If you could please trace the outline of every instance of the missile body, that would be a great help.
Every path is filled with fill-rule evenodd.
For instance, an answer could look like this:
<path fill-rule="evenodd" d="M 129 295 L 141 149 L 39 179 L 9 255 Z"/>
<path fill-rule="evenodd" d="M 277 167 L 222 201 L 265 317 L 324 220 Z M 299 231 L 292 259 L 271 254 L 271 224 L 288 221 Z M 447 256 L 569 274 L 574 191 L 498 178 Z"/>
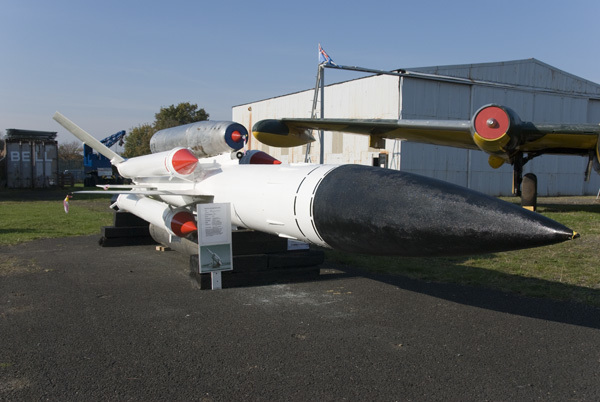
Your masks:
<path fill-rule="evenodd" d="M 193 123 L 161 130 L 155 133 L 152 137 L 150 142 L 150 146 L 152 153 L 168 151 L 176 147 L 182 147 L 189 148 L 198 158 L 215 156 L 226 152 L 230 152 L 240 150 L 244 145 L 248 137 L 248 133 L 246 129 L 243 125 L 233 122 L 223 121 L 201 121 Z"/>
<path fill-rule="evenodd" d="M 414 256 L 443 256 L 479 254 L 542 246 L 569 240 L 576 236 L 572 230 L 541 215 L 475 191 L 441 181 L 405 172 L 358 165 L 333 166 L 329 165 L 271 166 L 248 165 L 224 167 L 222 172 L 207 178 L 198 185 L 201 191 L 215 194 L 213 202 L 230 202 L 232 206 L 232 222 L 236 225 L 343 251 L 379 255 Z"/>
<path fill-rule="evenodd" d="M 168 231 L 153 224 L 149 224 L 149 231 L 151 236 L 156 242 L 172 248 L 172 249 L 185 255 L 197 255 L 199 251 L 199 248 L 197 240 L 190 239 L 186 238 L 180 238 L 173 242 L 172 234 Z"/>
<path fill-rule="evenodd" d="M 121 175 L 126 178 L 168 176 L 183 177 L 191 175 L 194 171 L 198 163 L 198 158 L 188 149 L 179 147 L 168 151 L 131 158 L 115 165 Z"/>
<path fill-rule="evenodd" d="M 197 230 L 197 225 L 193 214 L 188 210 L 184 208 L 174 209 L 168 204 L 139 195 L 133 194 L 121 194 L 117 199 L 116 203 L 119 209 L 125 211 L 132 213 L 161 229 L 168 231 L 172 235 L 180 237 L 184 237 Z"/>

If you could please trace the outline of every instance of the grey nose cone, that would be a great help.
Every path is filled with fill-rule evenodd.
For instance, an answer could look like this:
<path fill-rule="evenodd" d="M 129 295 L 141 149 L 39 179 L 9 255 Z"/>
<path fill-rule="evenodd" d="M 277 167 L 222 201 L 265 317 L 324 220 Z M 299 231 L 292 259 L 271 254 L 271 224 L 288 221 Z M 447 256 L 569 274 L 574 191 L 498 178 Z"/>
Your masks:
<path fill-rule="evenodd" d="M 358 165 L 344 165 L 331 171 L 320 184 L 314 196 L 313 213 L 316 228 L 321 236 L 332 248 L 350 252 L 380 255 L 409 256 L 451 256 L 490 253 L 549 245 L 578 237 L 572 230 L 553 220 L 515 205 L 478 192 L 438 180 L 404 172 Z"/>

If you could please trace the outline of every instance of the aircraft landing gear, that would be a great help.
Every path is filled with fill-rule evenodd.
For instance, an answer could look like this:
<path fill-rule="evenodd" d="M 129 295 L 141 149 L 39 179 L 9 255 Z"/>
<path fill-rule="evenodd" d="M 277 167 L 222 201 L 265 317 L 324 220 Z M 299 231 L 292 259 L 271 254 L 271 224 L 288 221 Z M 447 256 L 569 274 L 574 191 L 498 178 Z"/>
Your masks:
<path fill-rule="evenodd" d="M 522 182 L 521 201 L 521 206 L 532 211 L 536 211 L 537 203 L 537 179 L 536 175 L 532 173 L 527 173 L 529 174 L 524 175 Z"/>
<path fill-rule="evenodd" d="M 518 153 L 514 158 L 513 163 L 513 195 L 517 196 L 521 196 L 521 184 L 523 179 L 522 175 L 523 171 L 524 159 L 522 153 Z"/>
<path fill-rule="evenodd" d="M 523 165 L 536 155 L 529 155 L 525 158 L 522 153 L 518 153 L 515 157 L 513 163 L 513 195 L 521 197 L 521 206 L 530 210 L 535 211 L 537 206 L 537 178 L 535 174 L 529 173 L 523 176 Z"/>

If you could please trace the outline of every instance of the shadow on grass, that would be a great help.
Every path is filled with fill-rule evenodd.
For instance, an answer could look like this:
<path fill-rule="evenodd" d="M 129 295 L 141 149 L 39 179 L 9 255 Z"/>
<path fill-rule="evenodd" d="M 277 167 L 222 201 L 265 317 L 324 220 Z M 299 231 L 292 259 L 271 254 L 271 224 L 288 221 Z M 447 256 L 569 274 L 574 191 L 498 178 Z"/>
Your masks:
<path fill-rule="evenodd" d="M 598 329 L 600 329 L 600 290 L 587 288 L 535 278 L 528 278 L 476 267 L 460 265 L 460 258 L 452 259 L 423 259 L 425 264 L 437 264 L 435 275 L 426 271 L 415 273 L 418 269 L 410 270 L 398 269 L 398 273 L 381 273 L 369 268 L 364 268 L 359 265 L 335 262 L 330 258 L 326 258 L 326 264 L 340 272 L 321 276 L 321 279 L 336 279 L 346 277 L 363 277 L 374 280 L 406 290 L 416 292 L 456 303 L 517 315 Z M 447 281 L 438 273 L 442 270 L 453 270 L 451 277 L 455 280 Z M 414 261 L 418 259 L 405 259 Z"/>
<path fill-rule="evenodd" d="M 91 194 L 75 194 L 76 199 L 80 199 L 82 200 L 104 198 L 110 200 L 112 194 L 103 193 L 98 187 L 88 187 L 76 186 L 74 187 L 39 189 L 0 189 L 0 201 L 61 201 L 69 194 L 79 191 L 87 190 L 98 191 L 99 195 Z"/>
<path fill-rule="evenodd" d="M 37 229 L 25 228 L 0 228 L 0 235 L 15 234 L 30 233 L 34 233 L 39 231 Z"/>
<path fill-rule="evenodd" d="M 544 213 L 547 212 L 551 213 L 566 212 L 579 212 L 596 213 L 600 213 L 600 203 L 588 204 L 546 204 L 542 203 L 537 205 L 538 209 L 538 212 Z"/>

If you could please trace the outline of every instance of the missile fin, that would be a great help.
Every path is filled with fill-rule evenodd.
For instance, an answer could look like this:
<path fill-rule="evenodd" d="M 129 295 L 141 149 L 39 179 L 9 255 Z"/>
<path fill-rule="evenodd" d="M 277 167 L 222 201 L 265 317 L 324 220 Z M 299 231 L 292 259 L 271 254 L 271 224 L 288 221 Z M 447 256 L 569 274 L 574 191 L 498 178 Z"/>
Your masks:
<path fill-rule="evenodd" d="M 110 160 L 112 164 L 117 164 L 125 160 L 122 157 L 107 147 L 91 135 L 82 129 L 66 117 L 57 111 L 52 118 L 61 125 L 68 131 L 83 142 Z"/>

